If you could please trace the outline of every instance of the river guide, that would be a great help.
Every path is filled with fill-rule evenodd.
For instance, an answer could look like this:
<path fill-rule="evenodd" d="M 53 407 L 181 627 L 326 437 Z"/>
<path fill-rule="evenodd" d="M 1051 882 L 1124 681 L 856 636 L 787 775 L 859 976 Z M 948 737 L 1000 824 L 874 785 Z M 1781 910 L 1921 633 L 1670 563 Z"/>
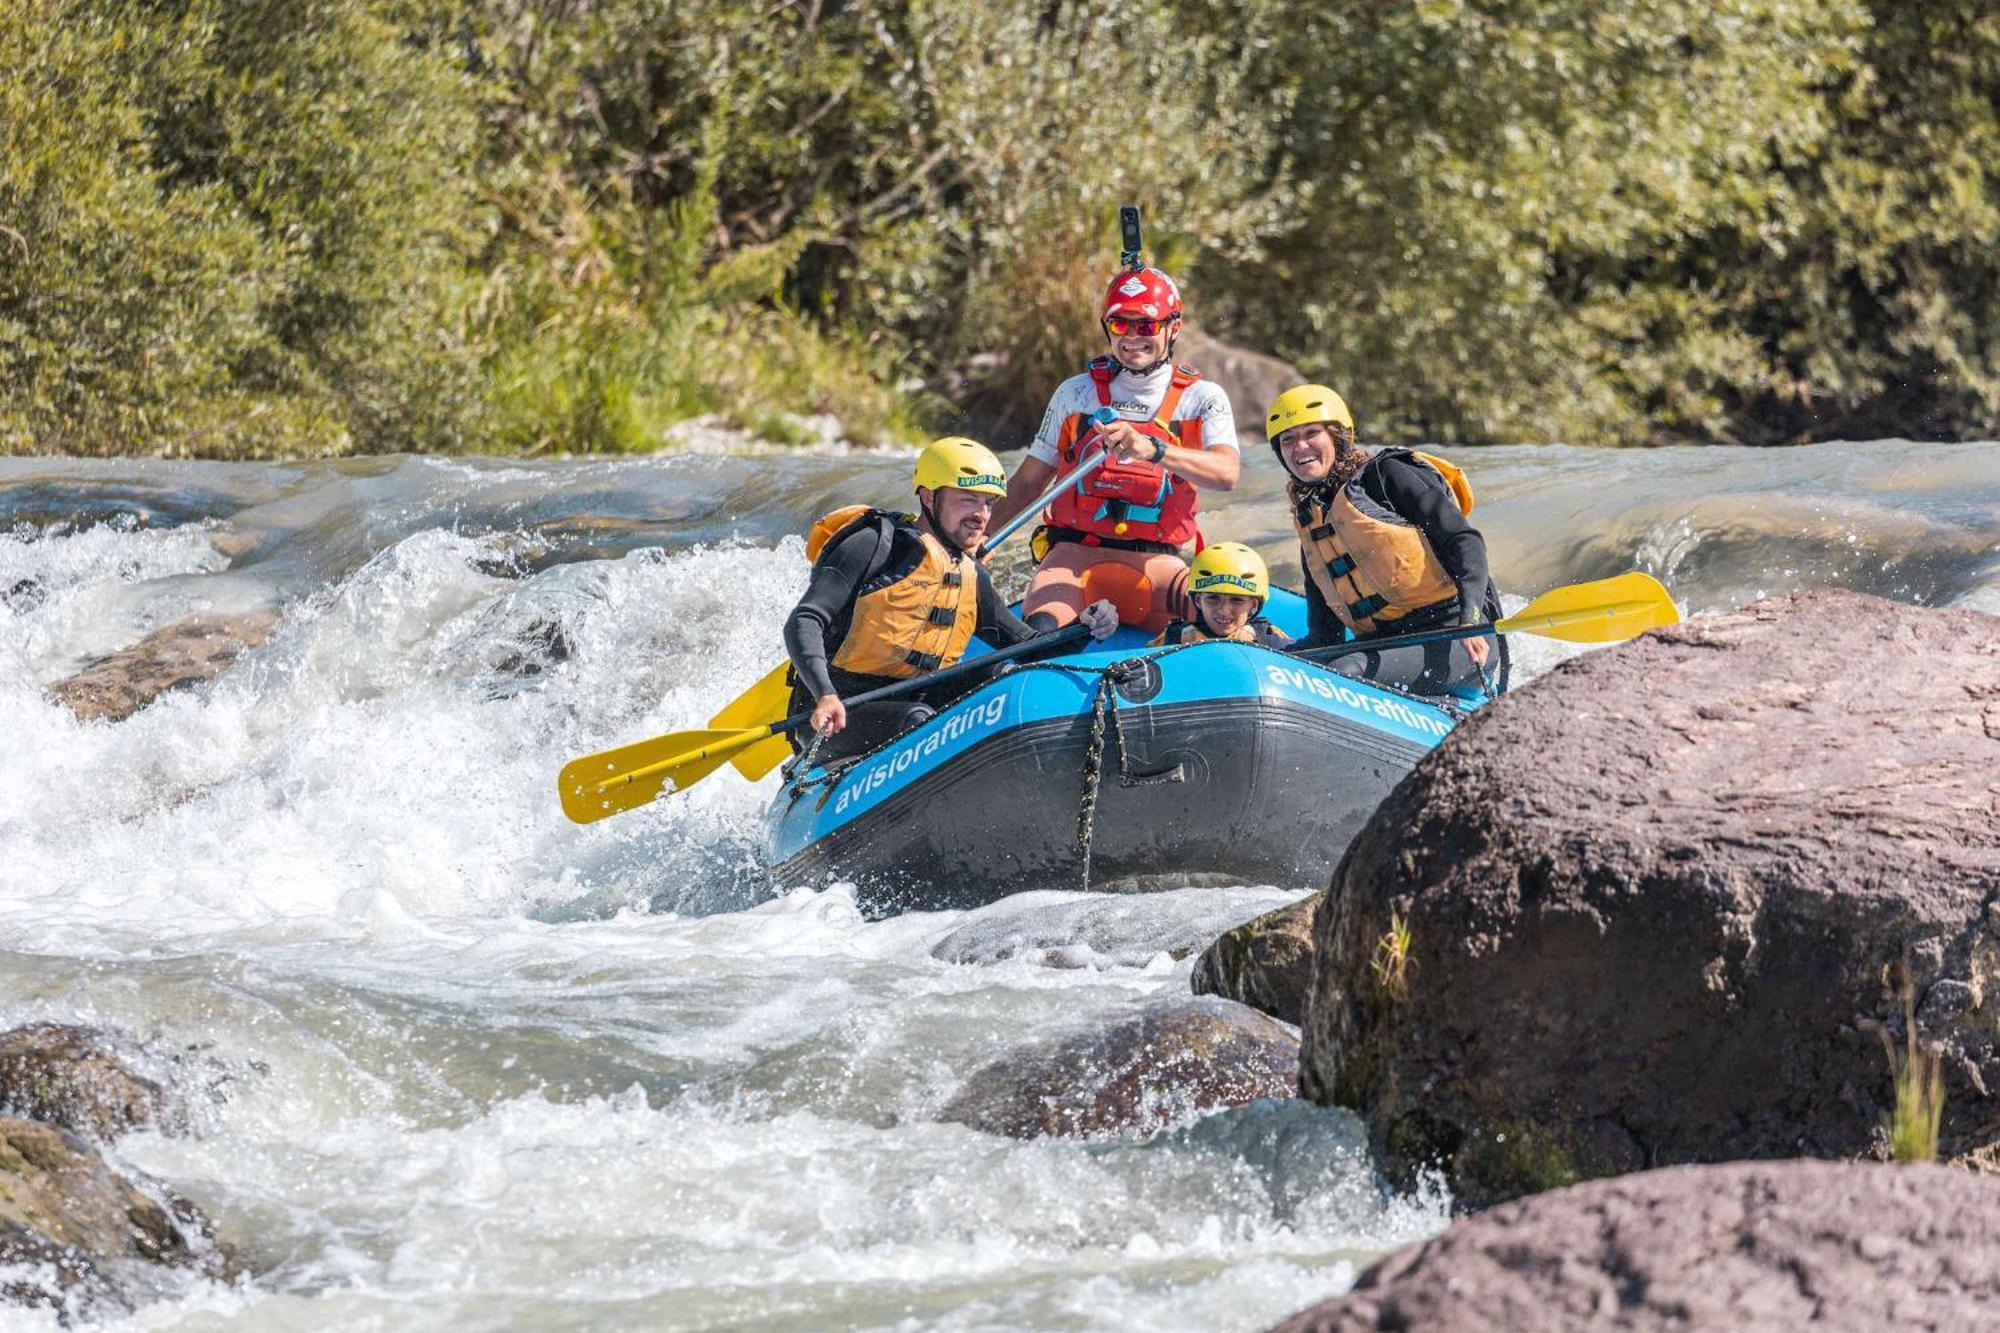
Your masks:
<path fill-rule="evenodd" d="M 1181 292 L 1168 273 L 1142 263 L 1137 209 L 1121 213 L 1124 236 L 1123 268 L 1108 283 L 1099 306 L 1099 322 L 1111 350 L 1054 390 L 1039 428 L 994 514 L 997 525 L 1046 502 L 1033 542 L 1037 566 L 1022 602 L 1022 616 L 1032 625 L 1051 628 L 1075 620 L 1088 598 L 1084 586 L 1095 569 L 1100 580 L 1118 576 L 1127 590 L 1117 601 L 1128 622 L 1155 634 L 1185 611 L 1186 549 L 1199 543 L 1198 490 L 1232 491 L 1242 469 L 1230 401 L 1221 386 L 1171 359 L 1184 314 Z M 1049 502 L 1033 499 L 1052 479 L 1080 478 Z M 1084 475 L 1090 459 L 1104 458 L 1092 475 Z"/>

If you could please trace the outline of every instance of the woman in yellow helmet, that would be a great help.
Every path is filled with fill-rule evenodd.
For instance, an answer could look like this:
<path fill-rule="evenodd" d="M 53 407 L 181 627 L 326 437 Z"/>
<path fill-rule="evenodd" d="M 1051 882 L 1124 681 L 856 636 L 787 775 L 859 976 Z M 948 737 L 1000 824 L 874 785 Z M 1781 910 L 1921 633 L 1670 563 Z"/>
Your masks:
<path fill-rule="evenodd" d="M 1274 400 L 1267 415 L 1267 440 L 1291 479 L 1288 491 L 1307 579 L 1308 635 L 1292 646 L 1300 650 L 1425 630 L 1486 623 L 1502 614 L 1482 535 L 1466 519 L 1474 503 L 1471 488 L 1458 468 L 1438 457 L 1406 449 L 1367 450 L 1357 443 L 1352 415 L 1341 397 L 1327 386 L 1308 384 L 1289 389 Z M 1490 635 L 1339 659 L 1340 669 L 1428 694 L 1478 686 L 1495 653 Z M 1503 645 L 1496 665 L 1503 689 L 1506 661 Z"/>
<path fill-rule="evenodd" d="M 1005 469 L 987 447 L 964 437 L 945 437 L 927 446 L 917 460 L 912 481 L 920 512 L 913 517 L 855 505 L 822 518 L 808 544 L 814 563 L 807 591 L 786 621 L 785 638 L 793 669 L 795 712 L 811 708 L 813 729 L 830 738 L 820 754 L 827 759 L 864 751 L 927 717 L 938 705 L 972 687 L 964 680 L 954 682 L 936 699 L 922 692 L 848 710 L 841 697 L 935 672 L 958 663 L 975 634 L 994 647 L 1012 646 L 1037 635 L 1002 602 L 975 553 L 985 537 L 994 503 L 1006 493 Z M 1099 639 L 1117 628 L 1117 613 L 1107 601 L 1086 607 L 1083 617 Z"/>
<path fill-rule="evenodd" d="M 1188 583 L 1192 620 L 1171 620 L 1164 631 L 1151 642 L 1153 646 L 1186 644 L 1222 640 L 1280 647 L 1290 641 L 1259 614 L 1269 594 L 1269 576 L 1264 560 L 1248 546 L 1231 541 L 1208 545 L 1190 565 Z"/>

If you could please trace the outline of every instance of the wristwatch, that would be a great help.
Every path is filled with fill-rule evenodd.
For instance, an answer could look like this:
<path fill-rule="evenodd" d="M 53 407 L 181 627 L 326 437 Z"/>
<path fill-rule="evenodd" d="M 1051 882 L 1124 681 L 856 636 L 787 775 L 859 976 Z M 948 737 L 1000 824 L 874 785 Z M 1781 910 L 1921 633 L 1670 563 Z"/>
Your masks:
<path fill-rule="evenodd" d="M 1164 440 L 1153 437 L 1154 453 L 1151 461 L 1155 464 L 1161 463 L 1165 458 L 1168 446 Z"/>

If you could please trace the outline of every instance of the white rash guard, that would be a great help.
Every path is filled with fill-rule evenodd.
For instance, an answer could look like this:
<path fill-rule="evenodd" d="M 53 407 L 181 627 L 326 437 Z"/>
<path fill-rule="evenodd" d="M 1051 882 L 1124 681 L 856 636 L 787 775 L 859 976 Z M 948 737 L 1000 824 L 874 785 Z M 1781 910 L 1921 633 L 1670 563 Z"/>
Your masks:
<path fill-rule="evenodd" d="M 1054 392 L 1027 455 L 1052 467 L 1060 467 L 1058 440 L 1063 423 L 1074 414 L 1094 412 L 1100 407 L 1096 382 L 1087 371 L 1065 380 Z M 1226 392 L 1216 383 L 1204 378 L 1186 388 L 1171 418 L 1182 421 L 1200 418 L 1203 448 L 1240 450 L 1232 410 Z M 1171 380 L 1173 363 L 1165 363 L 1143 377 L 1121 368 L 1111 383 L 1112 406 L 1127 420 L 1152 421 Z"/>

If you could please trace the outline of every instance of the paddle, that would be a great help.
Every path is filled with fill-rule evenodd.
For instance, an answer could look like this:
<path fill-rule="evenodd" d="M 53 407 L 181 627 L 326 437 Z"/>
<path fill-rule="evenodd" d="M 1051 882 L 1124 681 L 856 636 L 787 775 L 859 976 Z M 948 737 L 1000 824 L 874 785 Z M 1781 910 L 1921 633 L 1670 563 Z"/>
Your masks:
<path fill-rule="evenodd" d="M 744 693 L 709 720 L 708 727 L 734 731 L 763 725 L 784 716 L 791 702 L 792 690 L 789 675 L 790 663 L 781 662 Z M 783 762 L 792 752 L 784 736 L 780 734 L 736 753 L 730 762 L 747 780 L 756 781 Z"/>
<path fill-rule="evenodd" d="M 1080 484 L 1102 466 L 1106 460 L 1107 454 L 1101 448 L 1074 471 L 1058 478 L 1041 496 L 1018 513 L 984 543 L 981 552 L 982 559 L 1026 523 L 1038 515 L 1069 487 Z M 1101 426 L 1118 419 L 1115 409 L 1105 405 L 1092 413 L 1092 420 Z"/>
<path fill-rule="evenodd" d="M 686 790 L 740 753 L 810 723 L 811 711 L 803 711 L 768 724 L 740 729 L 714 728 L 676 732 L 579 758 L 564 766 L 557 780 L 565 814 L 576 823 L 589 823 L 647 803 L 668 791 Z M 926 689 L 1015 658 L 1064 650 L 1089 638 L 1089 628 L 1080 622 L 1046 635 L 960 663 L 941 671 L 867 691 L 844 701 L 849 708 Z"/>
<path fill-rule="evenodd" d="M 1488 624 L 1467 625 L 1359 640 L 1307 651 L 1297 656 L 1322 662 L 1352 655 L 1494 633 L 1525 633 L 1577 643 L 1601 643 L 1627 640 L 1648 629 L 1679 622 L 1680 616 L 1666 588 L 1651 576 L 1635 571 L 1607 579 L 1558 587 L 1530 601 L 1519 613 Z"/>
<path fill-rule="evenodd" d="M 710 719 L 708 727 L 729 732 L 782 718 L 791 700 L 791 690 L 787 675 L 788 664 L 781 663 Z M 1073 472 L 1061 478 L 1040 497 L 985 542 L 981 554 L 982 559 L 1038 513 L 1042 512 L 1067 487 L 1078 484 L 1104 464 L 1106 455 L 1100 450 Z M 764 744 L 737 751 L 731 761 L 740 774 L 755 782 L 785 760 L 791 751 L 781 736 L 773 736 Z M 1097 409 L 1092 418 L 1102 425 L 1118 418 L 1115 410 L 1107 406 Z"/>

